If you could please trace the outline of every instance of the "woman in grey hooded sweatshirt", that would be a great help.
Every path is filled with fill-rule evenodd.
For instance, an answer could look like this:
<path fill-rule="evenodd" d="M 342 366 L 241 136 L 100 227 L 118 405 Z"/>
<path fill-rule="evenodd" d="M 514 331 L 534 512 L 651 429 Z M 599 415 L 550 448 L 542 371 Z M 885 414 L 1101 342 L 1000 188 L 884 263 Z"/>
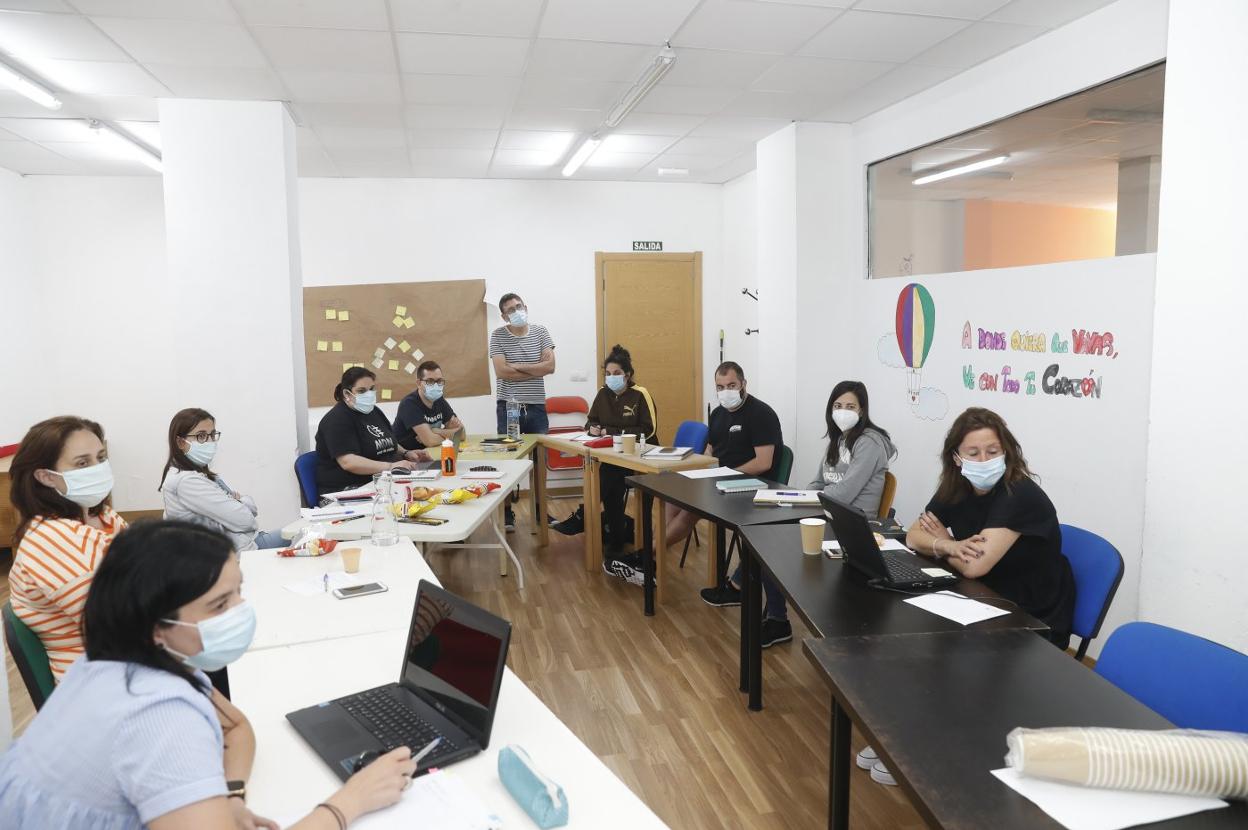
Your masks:
<path fill-rule="evenodd" d="M 808 489 L 819 490 L 841 502 L 850 504 L 870 517 L 875 517 L 878 513 L 889 461 L 895 457 L 897 452 L 887 432 L 870 421 L 867 389 L 862 382 L 846 380 L 836 384 L 829 398 L 826 413 L 828 448 Z"/>

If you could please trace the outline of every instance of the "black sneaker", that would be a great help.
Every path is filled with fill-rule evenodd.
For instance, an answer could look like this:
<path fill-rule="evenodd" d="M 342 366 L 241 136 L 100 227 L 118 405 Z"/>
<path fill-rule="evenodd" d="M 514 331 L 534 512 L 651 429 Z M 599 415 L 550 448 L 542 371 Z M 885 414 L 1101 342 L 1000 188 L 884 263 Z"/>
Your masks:
<path fill-rule="evenodd" d="M 564 535 L 573 536 L 584 532 L 584 527 L 583 508 L 578 508 L 578 510 L 566 519 L 551 525 L 552 529 Z"/>
<path fill-rule="evenodd" d="M 604 560 L 603 566 L 604 572 L 612 576 L 618 577 L 634 585 L 640 586 L 644 585 L 644 575 L 635 553 L 623 557 Z"/>
<path fill-rule="evenodd" d="M 506 532 L 511 533 L 515 531 L 515 515 L 509 503 L 505 506 L 504 527 Z"/>
<path fill-rule="evenodd" d="M 766 648 L 779 643 L 787 642 L 792 640 L 792 630 L 791 623 L 787 620 L 772 619 L 768 618 L 763 621 L 761 628 L 761 648 Z"/>
<path fill-rule="evenodd" d="M 741 593 L 739 589 L 731 584 L 731 582 L 719 587 L 702 589 L 700 593 L 702 599 L 705 603 L 714 607 L 732 607 L 741 605 Z"/>

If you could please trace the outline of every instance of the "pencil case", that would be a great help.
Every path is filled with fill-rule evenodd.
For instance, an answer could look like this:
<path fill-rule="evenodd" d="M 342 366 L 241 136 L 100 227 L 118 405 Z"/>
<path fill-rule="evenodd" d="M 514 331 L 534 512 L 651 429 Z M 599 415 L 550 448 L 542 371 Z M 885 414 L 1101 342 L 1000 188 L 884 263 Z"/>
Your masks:
<path fill-rule="evenodd" d="M 526 751 L 518 745 L 509 745 L 500 750 L 498 756 L 498 772 L 500 780 L 516 802 L 542 830 L 563 826 L 568 823 L 569 809 L 567 800 L 562 788 L 538 771 Z"/>

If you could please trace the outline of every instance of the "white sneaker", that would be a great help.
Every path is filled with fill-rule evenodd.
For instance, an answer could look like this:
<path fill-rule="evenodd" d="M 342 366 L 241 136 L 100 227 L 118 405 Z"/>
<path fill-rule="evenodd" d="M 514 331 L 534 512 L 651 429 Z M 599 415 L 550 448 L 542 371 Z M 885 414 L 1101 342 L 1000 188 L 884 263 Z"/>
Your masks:
<path fill-rule="evenodd" d="M 878 783 L 888 786 L 897 786 L 897 782 L 893 776 L 881 762 L 877 761 L 871 768 L 871 778 Z"/>
<path fill-rule="evenodd" d="M 872 747 L 868 746 L 857 754 L 856 761 L 858 767 L 865 770 L 871 770 L 880 759 Z"/>

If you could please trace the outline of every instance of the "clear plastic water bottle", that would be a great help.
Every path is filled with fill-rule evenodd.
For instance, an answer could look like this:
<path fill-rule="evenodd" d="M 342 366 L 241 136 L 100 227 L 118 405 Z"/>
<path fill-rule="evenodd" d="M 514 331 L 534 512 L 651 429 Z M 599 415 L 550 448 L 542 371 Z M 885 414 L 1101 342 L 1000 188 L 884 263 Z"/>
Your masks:
<path fill-rule="evenodd" d="M 508 400 L 506 405 L 507 427 L 507 436 L 518 441 L 520 437 L 520 423 L 521 411 L 519 402 L 512 395 Z"/>
<path fill-rule="evenodd" d="M 392 476 L 388 470 L 373 475 L 374 493 L 372 508 L 371 544 L 378 546 L 388 546 L 396 544 L 398 540 L 398 525 L 394 510 L 394 502 L 392 490 Z"/>

